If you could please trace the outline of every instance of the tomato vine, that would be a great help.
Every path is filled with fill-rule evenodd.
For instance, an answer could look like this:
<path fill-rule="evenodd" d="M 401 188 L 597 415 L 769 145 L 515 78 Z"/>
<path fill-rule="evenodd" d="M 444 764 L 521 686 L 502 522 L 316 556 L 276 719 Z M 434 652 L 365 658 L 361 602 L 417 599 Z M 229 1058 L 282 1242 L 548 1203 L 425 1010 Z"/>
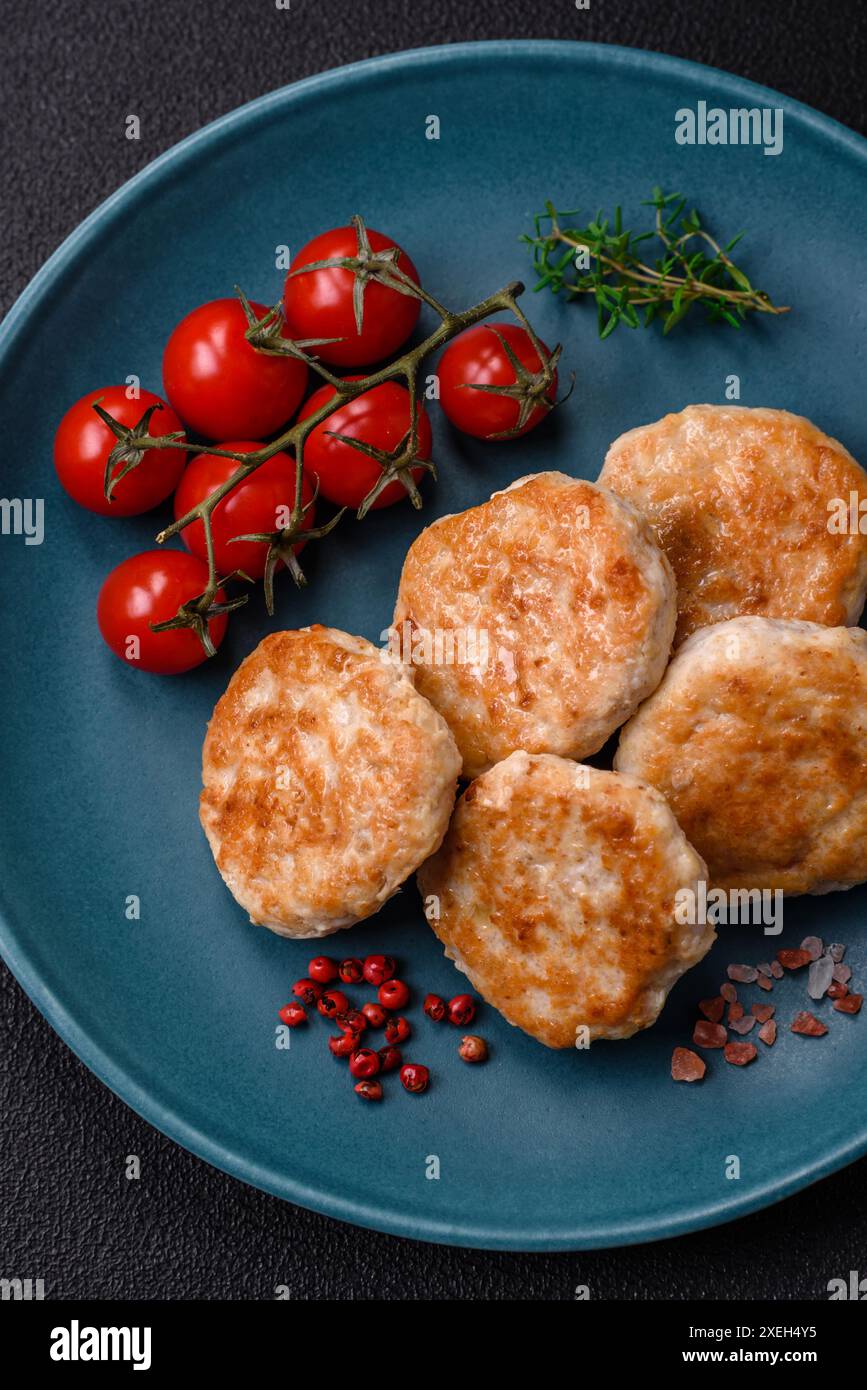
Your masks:
<path fill-rule="evenodd" d="M 554 381 L 560 346 L 549 354 L 516 302 L 525 286 L 517 280 L 460 313 L 448 309 L 401 269 L 395 258 L 371 251 L 363 219 L 356 214 L 351 220 L 357 236 L 357 255 L 315 262 L 298 273 L 335 265 L 351 271 L 355 278 L 353 301 L 357 324 L 362 320 L 365 287 L 373 281 L 419 299 L 439 317 L 440 322 L 429 335 L 384 367 L 355 379 L 338 378 L 311 350 L 334 339 L 292 339 L 284 336 L 282 301 L 258 318 L 245 293 L 235 287 L 248 321 L 246 339 L 259 353 L 296 358 L 334 388 L 334 394 L 316 411 L 290 425 L 283 433 L 257 450 L 243 453 L 188 441 L 180 431 L 157 437 L 150 434 L 152 408 L 133 427 L 123 425 L 98 407 L 98 413 L 118 438 L 106 465 L 106 479 L 112 479 L 116 466 L 130 472 L 149 449 L 173 449 L 234 459 L 239 466 L 226 481 L 156 536 L 157 543 L 164 543 L 198 520 L 204 527 L 210 579 L 203 593 L 182 606 L 172 619 L 153 628 L 192 627 L 208 651 L 206 616 L 214 612 L 217 592 L 230 579 L 252 582 L 240 569 L 220 578 L 215 564 L 212 519 L 215 508 L 235 488 L 278 452 L 292 451 L 295 463 L 294 504 L 286 525 L 274 532 L 233 538 L 269 544 L 263 582 L 267 611 L 274 613 L 273 580 L 281 560 L 299 587 L 307 582 L 294 550 L 298 542 L 325 538 L 343 518 L 345 507 L 321 527 L 305 528 L 305 515 L 314 502 L 303 502 L 304 444 L 313 430 L 347 402 L 385 382 L 402 379 L 410 399 L 410 424 L 404 436 L 387 456 L 360 441 L 341 434 L 341 441 L 375 459 L 381 469 L 379 478 L 356 511 L 361 521 L 384 489 L 397 480 L 406 490 L 413 507 L 420 508 L 423 502 L 411 472 L 421 466 L 436 477 L 435 464 L 419 456 L 418 371 L 423 360 L 469 328 L 500 312 L 511 312 L 527 332 L 542 364 L 541 371 L 511 392 L 532 391 L 534 400 Z M 239 608 L 249 597 L 244 593 L 218 608 Z"/>

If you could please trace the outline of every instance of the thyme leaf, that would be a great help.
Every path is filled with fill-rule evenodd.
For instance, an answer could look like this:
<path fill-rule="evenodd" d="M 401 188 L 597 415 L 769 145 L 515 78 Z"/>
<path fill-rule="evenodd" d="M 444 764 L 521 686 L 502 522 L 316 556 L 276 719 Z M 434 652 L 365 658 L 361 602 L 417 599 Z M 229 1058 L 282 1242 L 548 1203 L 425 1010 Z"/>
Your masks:
<path fill-rule="evenodd" d="M 654 208 L 654 228 L 637 232 L 624 229 L 621 207 L 616 207 L 612 219 L 600 212 L 583 227 L 576 220 L 580 210 L 560 211 L 548 200 L 544 211 L 534 216 L 534 235 L 523 234 L 519 239 L 530 247 L 537 280 L 533 291 L 546 289 L 572 297 L 591 295 L 596 302 L 599 337 L 604 340 L 621 324 L 633 329 L 661 321 L 665 336 L 695 307 L 704 308 L 708 320 L 740 328 L 750 313 L 784 314 L 789 307 L 774 305 L 767 293 L 754 287 L 745 272 L 734 263 L 730 254 L 743 235 L 743 231 L 721 246 L 705 228 L 697 211 L 678 193 L 667 194 L 658 186 L 642 205 Z M 647 242 L 656 242 L 657 255 L 653 260 Z"/>

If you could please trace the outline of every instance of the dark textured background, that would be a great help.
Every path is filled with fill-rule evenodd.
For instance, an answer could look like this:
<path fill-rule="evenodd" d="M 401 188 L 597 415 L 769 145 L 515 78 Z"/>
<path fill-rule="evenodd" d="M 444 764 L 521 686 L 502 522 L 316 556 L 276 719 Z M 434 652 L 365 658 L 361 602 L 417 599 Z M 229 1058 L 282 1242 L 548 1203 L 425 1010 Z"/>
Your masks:
<path fill-rule="evenodd" d="M 822 1298 L 829 1278 L 867 1267 L 867 1160 L 754 1218 L 676 1241 L 619 1251 L 550 1256 L 454 1251 L 360 1231 L 276 1201 L 205 1166 L 151 1129 L 90 1075 L 40 1018 L 6 970 L 0 965 L 0 1277 L 44 1278 L 48 1298 L 268 1298 L 283 1283 L 299 1298 L 571 1299 L 576 1283 L 589 1283 L 593 1298 Z M 288 14 L 269 0 L 76 0 L 72 5 L 0 0 L 0 38 L 5 56 L 0 101 L 3 236 L 0 240 L 0 307 L 5 311 L 42 262 L 89 211 L 154 156 L 205 123 L 262 93 L 328 67 L 388 51 L 460 40 L 519 37 L 587 39 L 655 49 L 713 64 L 779 89 L 867 134 L 864 5 L 840 0 L 728 0 L 713 7 L 690 0 L 591 0 L 590 11 L 578 11 L 570 0 L 292 0 Z M 124 139 L 123 118 L 131 110 L 142 117 L 142 140 Z M 142 1158 L 142 1180 L 126 1182 L 123 1162 L 129 1153 Z"/>

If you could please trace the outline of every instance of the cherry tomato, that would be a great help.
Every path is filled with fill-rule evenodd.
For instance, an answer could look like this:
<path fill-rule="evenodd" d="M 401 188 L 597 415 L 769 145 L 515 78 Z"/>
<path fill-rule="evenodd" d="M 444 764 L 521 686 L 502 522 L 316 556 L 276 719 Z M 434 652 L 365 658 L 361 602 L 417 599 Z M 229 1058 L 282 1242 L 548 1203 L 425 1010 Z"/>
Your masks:
<path fill-rule="evenodd" d="M 158 674 L 177 674 L 193 668 L 207 658 L 196 632 L 188 627 L 155 634 L 149 625 L 173 618 L 180 605 L 202 593 L 208 584 L 208 567 L 198 558 L 179 550 L 154 550 L 135 555 L 122 562 L 106 577 L 98 598 L 97 619 L 102 637 L 113 652 L 130 666 Z M 219 614 L 208 622 L 211 640 L 216 648 L 225 636 L 228 615 Z M 226 602 L 225 593 L 218 589 L 215 602 Z"/>
<path fill-rule="evenodd" d="M 402 345 L 414 328 L 420 312 L 420 301 L 410 294 L 405 294 L 371 279 L 364 285 L 362 331 L 357 331 L 353 299 L 355 276 L 351 269 L 332 267 L 295 274 L 311 263 L 338 258 L 357 257 L 359 250 L 358 234 L 352 225 L 331 230 L 316 237 L 301 249 L 291 263 L 284 290 L 285 333 L 295 339 L 336 338 L 340 341 L 310 349 L 324 361 L 343 366 L 359 366 L 378 361 L 392 354 Z M 376 254 L 397 246 L 389 237 L 372 229 L 365 229 L 371 250 Z M 418 284 L 418 273 L 407 253 L 398 247 L 397 266 Z"/>
<path fill-rule="evenodd" d="M 441 405 L 449 420 L 461 431 L 486 440 L 513 430 L 518 423 L 520 406 L 516 399 L 487 391 L 473 390 L 478 385 L 513 386 L 516 382 L 516 373 L 503 344 L 504 339 L 520 362 L 530 373 L 538 373 L 543 364 L 526 330 L 518 324 L 478 325 L 463 332 L 446 348 L 439 362 L 438 373 Z M 525 434 L 539 423 L 548 412 L 544 405 L 537 405 L 514 437 Z M 552 402 L 556 399 L 557 377 L 556 370 L 545 397 Z M 549 350 L 542 344 L 547 356 Z"/>
<path fill-rule="evenodd" d="M 211 516 L 216 568 L 221 575 L 240 569 L 253 578 L 262 578 L 269 548 L 266 543 L 242 541 L 230 543 L 233 536 L 271 532 L 288 523 L 295 496 L 295 463 L 287 453 L 279 452 L 230 492 L 217 506 Z M 175 519 L 179 519 L 231 477 L 239 465 L 235 460 L 217 455 L 201 454 L 194 457 L 183 475 L 174 500 Z M 208 557 L 202 521 L 195 521 L 180 533 L 184 543 L 193 554 L 204 560 Z M 262 447 L 256 441 L 237 440 L 224 442 L 217 447 L 238 452 L 250 452 Z M 302 501 L 306 507 L 313 499 L 313 489 L 305 474 L 302 485 Z M 314 507 L 309 507 L 304 519 L 305 529 L 313 525 Z M 303 548 L 303 541 L 293 547 L 296 554 Z"/>
<path fill-rule="evenodd" d="M 200 305 L 180 321 L 168 340 L 163 357 L 163 377 L 166 394 L 174 409 L 191 428 L 210 439 L 248 436 L 257 439 L 273 433 L 293 415 L 306 389 L 307 371 L 305 364 L 291 358 L 271 356 L 256 351 L 244 336 L 249 324 L 239 300 L 226 298 Z M 258 318 L 266 313 L 265 307 L 253 302 L 252 307 Z"/>
<path fill-rule="evenodd" d="M 98 401 L 107 412 L 125 426 L 136 426 L 151 405 L 159 406 L 152 417 L 149 432 L 153 435 L 166 435 L 182 429 L 181 420 L 159 397 L 142 389 L 137 398 L 129 398 L 126 386 L 113 386 L 87 393 L 67 411 L 60 423 L 54 440 L 54 462 L 59 479 L 66 492 L 81 506 L 100 515 L 126 517 L 146 512 L 160 503 L 173 491 L 183 470 L 186 453 L 178 449 L 147 450 L 139 464 L 115 486 L 110 503 L 104 496 L 104 473 L 109 454 L 119 440 L 91 407 Z M 112 474 L 116 477 L 124 465 L 118 464 Z"/>
<path fill-rule="evenodd" d="M 304 446 L 305 469 L 313 476 L 318 476 L 320 491 L 329 501 L 342 506 L 358 507 L 380 478 L 382 471 L 377 461 L 331 435 L 338 434 L 360 440 L 388 454 L 400 444 L 410 426 L 410 405 L 407 389 L 395 382 L 389 381 L 375 387 L 343 405 L 313 429 Z M 298 420 L 306 419 L 334 397 L 336 389 L 327 384 L 314 393 L 302 407 Z M 423 408 L 419 406 L 418 431 L 420 456 L 429 460 L 432 446 L 431 427 Z M 396 480 L 386 486 L 371 507 L 377 509 L 391 505 L 407 495 L 402 483 Z M 409 470 L 416 483 L 425 470 L 419 466 Z"/>

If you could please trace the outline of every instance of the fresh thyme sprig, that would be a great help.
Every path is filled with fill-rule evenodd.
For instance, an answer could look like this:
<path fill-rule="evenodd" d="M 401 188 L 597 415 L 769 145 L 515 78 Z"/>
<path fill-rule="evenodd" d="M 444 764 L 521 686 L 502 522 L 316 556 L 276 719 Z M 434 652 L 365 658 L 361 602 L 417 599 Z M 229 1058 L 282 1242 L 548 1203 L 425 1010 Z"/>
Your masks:
<path fill-rule="evenodd" d="M 258 320 L 243 290 L 235 287 L 249 324 L 245 337 L 261 354 L 294 357 L 334 388 L 334 395 L 306 418 L 297 420 L 275 439 L 250 452 L 192 443 L 181 434 L 152 435 L 150 422 L 156 407 L 151 407 L 134 427 L 123 426 L 97 404 L 94 408 L 118 439 L 106 464 L 106 496 L 110 498 L 115 467 L 122 465 L 125 473 L 137 466 L 149 449 L 172 449 L 231 458 L 239 465 L 233 474 L 187 513 L 170 524 L 155 537 L 160 545 L 198 520 L 202 523 L 207 547 L 209 578 L 204 592 L 180 607 L 176 615 L 153 630 L 188 627 L 196 632 L 209 656 L 214 650 L 207 631 L 207 620 L 216 613 L 232 611 L 248 602 L 246 593 L 221 603 L 217 600 L 223 585 L 230 580 L 252 581 L 239 570 L 221 578 L 215 563 L 212 516 L 221 501 L 277 452 L 290 451 L 295 459 L 295 492 L 293 509 L 286 526 L 276 532 L 232 537 L 235 541 L 254 540 L 269 543 L 263 586 L 268 614 L 274 611 L 273 579 L 280 560 L 298 587 L 307 583 L 294 551 L 297 543 L 325 538 L 343 517 L 346 507 L 323 525 L 312 529 L 305 523 L 310 504 L 303 502 L 304 448 L 311 431 L 352 399 L 386 382 L 400 379 L 409 395 L 410 426 L 389 454 L 348 436 L 336 435 L 343 443 L 379 463 L 380 476 L 356 512 L 361 521 L 385 487 L 399 481 L 415 508 L 421 508 L 422 498 L 412 473 L 418 467 L 435 474 L 434 464 L 420 456 L 417 375 L 424 359 L 467 329 L 500 312 L 510 312 L 525 329 L 542 365 L 539 373 L 519 379 L 515 389 L 497 388 L 516 399 L 523 411 L 523 396 L 547 395 L 561 349 L 548 353 L 516 301 L 525 288 L 517 280 L 462 312 L 451 311 L 404 274 L 394 259 L 372 252 L 363 219 L 353 216 L 358 245 L 357 256 L 307 265 L 303 271 L 334 265 L 351 270 L 355 278 L 354 306 L 357 325 L 362 321 L 365 287 L 371 280 L 416 297 L 435 312 L 440 321 L 428 336 L 387 365 L 356 379 L 338 378 L 309 350 L 331 340 L 291 340 L 283 335 L 282 305 L 278 303 Z"/>
<path fill-rule="evenodd" d="M 608 337 L 621 322 L 631 328 L 646 327 L 660 317 L 667 335 L 695 305 L 704 308 L 710 321 L 727 323 L 738 329 L 751 312 L 782 314 L 789 308 L 775 305 L 764 291 L 757 290 L 729 256 L 744 232 L 722 246 L 703 228 L 696 209 L 687 210 L 686 200 L 677 193 L 666 194 L 657 186 L 643 205 L 655 208 L 655 229 L 636 233 L 623 228 L 621 208 L 616 206 L 612 222 L 600 212 L 584 228 L 567 221 L 578 216 L 578 210 L 559 212 L 550 201 L 534 219 L 535 235 L 522 235 L 520 239 L 532 248 L 533 266 L 539 278 L 534 291 L 546 288 L 572 296 L 592 295 L 596 301 L 600 339 Z M 656 238 L 661 245 L 661 255 L 651 261 L 644 260 L 638 246 Z"/>

